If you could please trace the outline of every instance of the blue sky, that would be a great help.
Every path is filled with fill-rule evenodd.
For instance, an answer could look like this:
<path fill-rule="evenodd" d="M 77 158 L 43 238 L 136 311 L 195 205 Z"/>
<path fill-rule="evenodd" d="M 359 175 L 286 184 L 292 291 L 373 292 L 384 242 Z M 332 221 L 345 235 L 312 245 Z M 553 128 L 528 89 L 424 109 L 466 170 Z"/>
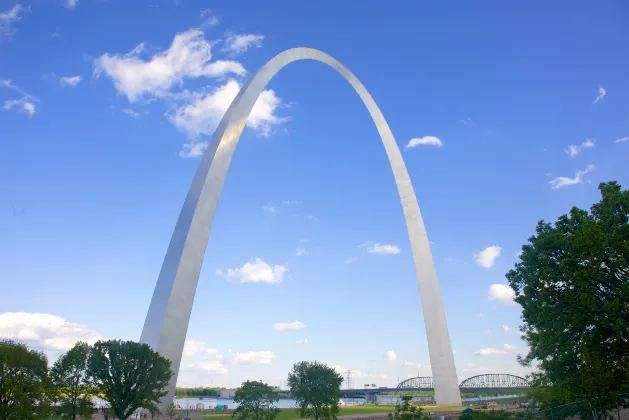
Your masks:
<path fill-rule="evenodd" d="M 516 361 L 516 353 L 527 351 L 518 331 L 520 308 L 511 302 L 504 277 L 539 219 L 554 220 L 574 205 L 586 208 L 599 199 L 597 183 L 612 180 L 629 185 L 629 59 L 627 54 L 629 6 L 622 1 L 578 2 L 479 2 L 401 3 L 393 7 L 384 2 L 248 2 L 150 0 L 0 1 L 0 337 L 21 339 L 55 357 L 78 339 L 115 338 L 138 340 L 168 241 L 204 146 L 227 106 L 245 80 L 276 53 L 301 45 L 323 50 L 351 69 L 375 98 L 396 137 L 412 179 L 432 245 L 460 380 L 479 373 L 527 373 Z M 360 100 L 341 76 L 318 62 L 296 62 L 276 76 L 256 106 L 230 168 L 212 230 L 190 324 L 179 385 L 236 385 L 248 378 L 260 378 L 278 386 L 294 362 L 315 359 L 354 372 L 354 384 L 392 385 L 412 375 L 430 375 L 429 358 L 409 242 L 394 182 L 379 136 Z"/>

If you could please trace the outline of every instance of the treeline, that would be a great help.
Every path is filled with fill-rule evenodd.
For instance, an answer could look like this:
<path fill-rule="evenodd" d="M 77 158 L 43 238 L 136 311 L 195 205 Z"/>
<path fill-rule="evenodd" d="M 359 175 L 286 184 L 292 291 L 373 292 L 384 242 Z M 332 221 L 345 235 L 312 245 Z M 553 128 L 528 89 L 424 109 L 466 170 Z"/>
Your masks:
<path fill-rule="evenodd" d="M 175 392 L 175 396 L 184 398 L 187 397 L 199 397 L 216 398 L 221 390 L 230 390 L 230 388 L 221 387 L 211 388 L 202 387 L 190 388 L 177 387 Z"/>

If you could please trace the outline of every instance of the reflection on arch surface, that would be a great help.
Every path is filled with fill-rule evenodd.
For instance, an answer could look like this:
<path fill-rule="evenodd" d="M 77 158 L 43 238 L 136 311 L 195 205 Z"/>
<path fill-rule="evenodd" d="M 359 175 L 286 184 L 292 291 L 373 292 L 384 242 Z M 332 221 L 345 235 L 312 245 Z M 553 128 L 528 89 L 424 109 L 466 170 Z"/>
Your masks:
<path fill-rule="evenodd" d="M 257 71 L 242 88 L 221 120 L 202 158 L 180 213 L 160 272 L 140 339 L 171 360 L 174 373 L 169 385 L 169 392 L 159 407 L 163 409 L 172 401 L 195 292 L 215 212 L 230 163 L 248 117 L 257 99 L 273 76 L 289 63 L 304 59 L 319 61 L 333 68 L 351 84 L 368 110 L 381 137 L 396 183 L 407 227 L 419 287 L 430 358 L 434 377 L 435 399 L 440 405 L 462 405 L 446 319 L 428 239 L 411 181 L 395 139 L 377 104 L 355 75 L 334 58 L 318 50 L 307 48 L 294 48 L 278 54 Z"/>

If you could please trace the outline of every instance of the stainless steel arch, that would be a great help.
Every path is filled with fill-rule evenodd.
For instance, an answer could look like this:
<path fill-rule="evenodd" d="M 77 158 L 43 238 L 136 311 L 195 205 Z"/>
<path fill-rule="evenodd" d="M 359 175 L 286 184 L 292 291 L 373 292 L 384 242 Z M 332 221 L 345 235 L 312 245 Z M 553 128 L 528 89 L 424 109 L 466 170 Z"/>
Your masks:
<path fill-rule="evenodd" d="M 390 162 L 402 205 L 411 244 L 411 248 L 419 286 L 434 381 L 436 403 L 442 405 L 461 405 L 460 395 L 446 319 L 428 240 L 414 191 L 399 149 L 389 127 L 374 100 L 357 78 L 337 60 L 318 50 L 307 48 L 295 48 L 284 51 L 270 60 L 251 77 L 233 101 L 217 128 L 200 163 L 182 208 L 167 251 L 142 331 L 141 340 L 171 360 L 174 374 L 169 386 L 169 392 L 162 402 L 163 409 L 172 401 L 195 292 L 215 212 L 230 162 L 247 119 L 258 97 L 271 79 L 278 71 L 291 62 L 304 59 L 314 60 L 327 64 L 341 74 L 354 88 L 369 111 L 380 135 Z"/>

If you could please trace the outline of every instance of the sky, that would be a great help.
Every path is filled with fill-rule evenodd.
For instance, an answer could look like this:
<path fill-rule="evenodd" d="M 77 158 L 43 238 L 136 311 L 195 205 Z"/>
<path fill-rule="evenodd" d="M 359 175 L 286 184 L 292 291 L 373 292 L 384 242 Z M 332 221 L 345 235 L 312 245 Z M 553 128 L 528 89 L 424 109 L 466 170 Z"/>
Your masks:
<path fill-rule="evenodd" d="M 401 150 L 422 211 L 441 288 L 459 380 L 483 373 L 528 374 L 515 358 L 527 350 L 519 334 L 521 311 L 504 279 L 539 220 L 554 221 L 573 206 L 587 209 L 599 200 L 598 183 L 613 180 L 628 186 L 629 134 L 629 5 L 623 1 L 575 2 L 562 1 L 406 2 L 258 2 L 173 0 L 0 0 L 0 338 L 18 339 L 46 352 L 52 362 L 78 340 L 118 339 L 138 340 L 165 252 L 184 199 L 208 140 L 237 91 L 256 70 L 278 53 L 293 47 L 315 47 L 337 58 L 358 77 L 378 103 Z M 393 386 L 407 377 L 432 375 L 415 272 L 400 202 L 381 140 L 363 104 L 347 82 L 329 67 L 311 60 L 290 64 L 272 79 L 253 109 L 232 162 L 214 220 L 190 322 L 178 386 L 236 386 L 250 378 L 282 386 L 293 363 L 316 359 L 353 374 L 353 385 Z"/>

